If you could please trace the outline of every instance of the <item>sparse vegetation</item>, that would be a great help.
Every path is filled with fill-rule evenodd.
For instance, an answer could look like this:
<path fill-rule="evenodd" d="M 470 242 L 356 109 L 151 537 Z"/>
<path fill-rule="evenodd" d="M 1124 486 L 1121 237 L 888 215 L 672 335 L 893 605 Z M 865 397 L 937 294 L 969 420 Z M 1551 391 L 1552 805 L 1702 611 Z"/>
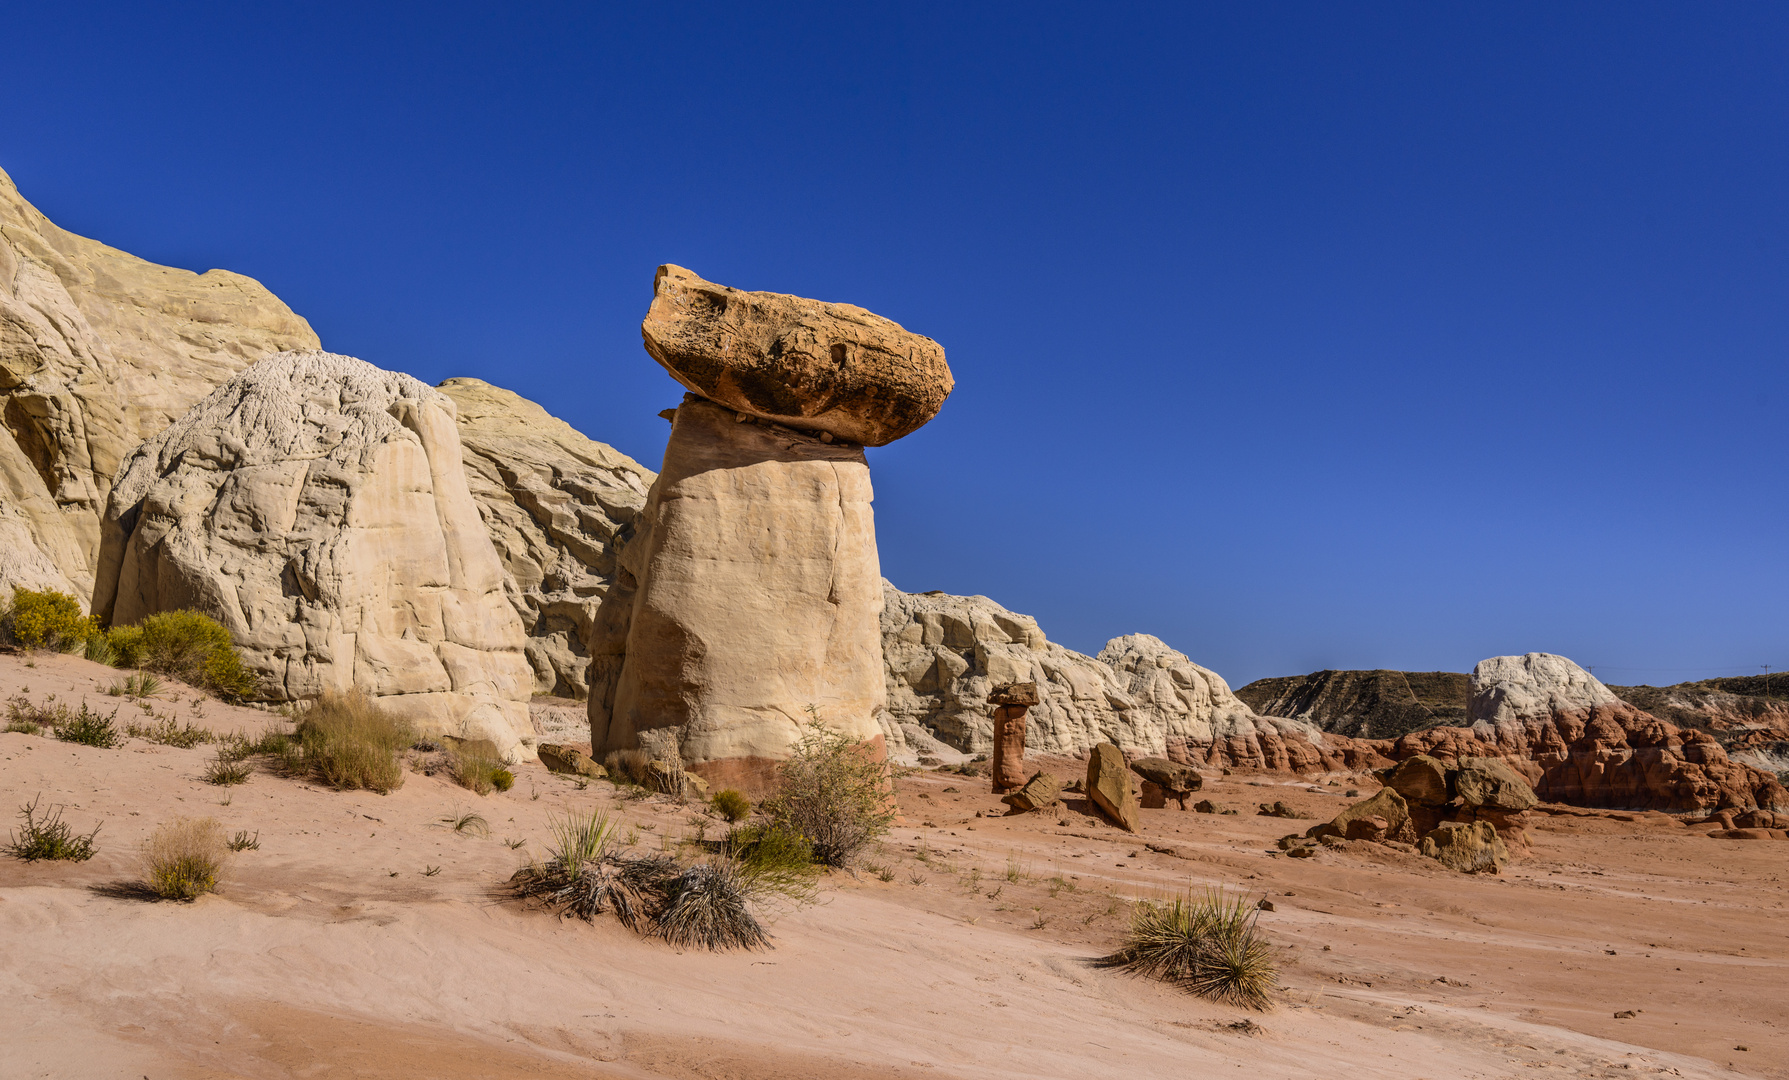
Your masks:
<path fill-rule="evenodd" d="M 117 655 L 108 635 L 102 632 L 94 632 L 87 637 L 84 644 L 84 658 L 90 661 L 108 666 L 116 666 Z"/>
<path fill-rule="evenodd" d="M 83 647 L 88 638 L 98 632 L 97 623 L 90 617 L 82 614 L 79 601 L 73 596 L 53 590 L 16 589 L 12 602 L 0 625 L 11 640 L 26 648 L 72 651 Z"/>
<path fill-rule="evenodd" d="M 1181 985 L 1192 992 L 1211 999 L 1254 1009 L 1271 1008 L 1271 992 L 1278 978 L 1271 945 L 1256 932 L 1257 911 L 1242 895 L 1230 896 L 1216 889 L 1196 895 L 1189 893 L 1165 903 L 1141 902 L 1136 906 L 1123 948 L 1102 960 L 1107 965 Z"/>
<path fill-rule="evenodd" d="M 40 820 L 37 813 L 41 796 L 19 809 L 25 825 L 11 834 L 11 841 L 5 849 L 7 854 L 25 861 L 49 860 L 86 861 L 95 853 L 94 841 L 100 828 L 97 823 L 89 834 L 77 834 L 61 817 L 62 807 L 54 807 Z"/>
<path fill-rule="evenodd" d="M 717 951 L 737 948 L 751 949 L 768 946 L 768 937 L 749 909 L 748 900 L 753 885 L 736 861 L 725 858 L 716 858 L 684 869 L 669 890 L 669 899 L 658 919 L 657 933 L 676 948 L 698 946 Z"/>
<path fill-rule="evenodd" d="M 128 723 L 124 731 L 127 736 L 177 748 L 186 749 L 214 740 L 215 736 L 210 730 L 197 727 L 189 722 L 182 726 L 172 716 L 158 716 L 153 724 Z"/>
<path fill-rule="evenodd" d="M 463 811 L 456 808 L 451 815 L 439 820 L 457 833 L 469 833 L 481 837 L 488 837 L 489 829 L 488 822 L 482 816 L 470 811 Z"/>
<path fill-rule="evenodd" d="M 720 844 L 721 854 L 738 867 L 750 892 L 764 894 L 774 893 L 798 902 L 812 898 L 815 887 L 816 868 L 813 846 L 804 836 L 775 824 L 734 827 Z"/>
<path fill-rule="evenodd" d="M 107 690 L 108 695 L 116 697 L 121 696 L 134 700 L 159 696 L 162 688 L 162 680 L 154 674 L 143 671 L 138 671 L 123 680 L 114 682 Z"/>
<path fill-rule="evenodd" d="M 311 775 L 340 790 L 362 788 L 385 794 L 402 785 L 403 775 L 399 754 L 414 741 L 408 725 L 391 716 L 358 690 L 346 694 L 326 693 L 300 714 L 294 735 L 276 746 L 264 739 L 265 751 L 278 755 L 282 770 L 291 775 Z"/>
<path fill-rule="evenodd" d="M 449 775 L 460 785 L 481 796 L 489 794 L 493 789 L 508 791 L 514 782 L 513 773 L 501 762 L 471 743 L 449 751 L 447 764 Z"/>
<path fill-rule="evenodd" d="M 231 852 L 239 852 L 247 850 L 258 850 L 259 846 L 258 837 L 258 831 L 251 838 L 246 830 L 240 830 L 226 843 Z"/>
<path fill-rule="evenodd" d="M 245 783 L 250 779 L 253 770 L 249 762 L 232 753 L 229 745 L 218 747 L 214 760 L 208 764 L 202 776 L 205 782 L 215 785 L 227 786 Z"/>
<path fill-rule="evenodd" d="M 93 711 L 83 702 L 78 712 L 70 714 L 65 706 L 59 708 L 58 714 L 53 722 L 55 737 L 59 740 L 93 747 L 109 749 L 118 747 L 124 738 L 115 725 L 116 711 L 110 716 L 103 716 Z"/>
<path fill-rule="evenodd" d="M 144 844 L 143 859 L 146 885 L 161 899 L 188 901 L 215 890 L 221 878 L 227 845 L 221 827 L 213 818 L 177 819 L 160 826 Z"/>
<path fill-rule="evenodd" d="M 711 808 L 720 816 L 730 823 L 737 823 L 749 817 L 752 807 L 750 800 L 742 793 L 735 789 L 728 788 L 715 792 L 710 801 Z"/>
<path fill-rule="evenodd" d="M 815 718 L 809 723 L 788 760 L 779 765 L 779 791 L 760 806 L 769 821 L 806 838 L 812 846 L 815 860 L 829 866 L 846 867 L 863 849 L 887 832 L 896 815 L 887 770 L 869 744 L 852 739 Z"/>
<path fill-rule="evenodd" d="M 499 766 L 490 772 L 490 782 L 495 789 L 500 792 L 507 792 L 514 786 L 515 778 L 513 772 L 506 767 Z"/>

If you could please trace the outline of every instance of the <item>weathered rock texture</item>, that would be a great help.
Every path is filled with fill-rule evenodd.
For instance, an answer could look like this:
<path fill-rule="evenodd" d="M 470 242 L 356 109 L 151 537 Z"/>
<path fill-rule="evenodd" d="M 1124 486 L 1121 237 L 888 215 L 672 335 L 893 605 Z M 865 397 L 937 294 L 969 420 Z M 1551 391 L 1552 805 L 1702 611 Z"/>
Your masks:
<path fill-rule="evenodd" d="M 1100 743 L 1090 749 L 1084 789 L 1090 802 L 1113 823 L 1128 831 L 1135 832 L 1140 822 L 1134 784 L 1123 754 L 1118 747 L 1110 743 Z"/>
<path fill-rule="evenodd" d="M 635 537 L 622 551 L 621 565 L 636 581 L 625 653 L 612 694 L 593 683 L 590 702 L 594 753 L 636 749 L 671 760 L 719 785 L 762 788 L 799 736 L 811 704 L 821 720 L 852 736 L 884 745 L 878 718 L 884 698 L 877 619 L 883 600 L 873 521 L 869 472 L 860 446 L 830 444 L 788 428 L 741 420 L 742 414 L 691 395 L 676 409 L 663 467 L 649 494 Z"/>
<path fill-rule="evenodd" d="M 1778 775 L 1789 772 L 1789 674 L 1778 674 L 1721 678 L 1664 687 L 1640 686 L 1613 686 L 1609 689 L 1633 706 L 1683 728 L 1703 731 L 1714 737 L 1733 759 Z"/>
<path fill-rule="evenodd" d="M 143 440 L 161 431 L 205 395 L 256 360 L 282 350 L 316 348 L 319 342 L 307 323 L 253 279 L 216 268 L 203 274 L 157 265 L 60 229 L 33 207 L 0 171 L 0 594 L 18 585 L 55 586 L 87 602 L 92 595 L 104 507 L 121 462 Z"/>
<path fill-rule="evenodd" d="M 1731 759 L 1716 740 L 1704 732 L 1682 729 L 1631 706 L 1570 660 L 1548 653 L 1486 659 L 1474 669 L 1468 715 L 1471 727 L 1434 728 L 1401 736 L 1390 750 L 1395 758 L 1426 754 L 1448 761 L 1469 757 L 1501 757 L 1529 782 L 1541 799 L 1583 806 L 1680 811 L 1759 807 L 1789 809 L 1789 794 L 1772 775 Z"/>
<path fill-rule="evenodd" d="M 530 400 L 477 379 L 455 377 L 436 387 L 455 402 L 468 484 L 507 575 L 506 591 L 527 632 L 526 654 L 534 672 L 534 690 L 566 697 L 585 698 L 593 652 L 612 667 L 625 646 L 625 627 L 603 622 L 604 603 L 617 585 L 620 549 L 630 537 L 656 474 L 609 446 L 589 439 Z"/>
<path fill-rule="evenodd" d="M 467 485 L 452 401 L 423 383 L 349 357 L 311 351 L 283 353 L 257 363 L 233 378 L 132 454 L 110 494 L 94 610 L 115 624 L 128 624 L 154 612 L 193 607 L 227 625 L 267 697 L 277 700 L 311 699 L 324 690 L 360 688 L 428 732 L 491 740 L 506 754 L 530 755 L 521 738 L 533 739 L 526 705 L 535 679 L 524 655 L 521 623 L 505 595 L 503 571 Z"/>
<path fill-rule="evenodd" d="M 1393 739 L 1412 730 L 1439 725 L 1456 725 L 1464 722 L 1469 691 L 1469 676 L 1450 672 L 1406 672 L 1390 670 L 1354 671 L 1325 670 L 1302 676 L 1262 679 L 1235 690 L 1236 696 L 1258 713 L 1305 721 L 1321 729 L 1356 738 Z"/>
<path fill-rule="evenodd" d="M 885 581 L 882 632 L 889 718 L 884 730 L 896 741 L 902 725 L 918 724 L 960 751 L 982 753 L 992 749 L 993 725 L 986 697 L 995 684 L 1029 681 L 1036 683 L 1040 702 L 1029 710 L 1027 748 L 1036 753 L 1079 756 L 1101 741 L 1111 741 L 1133 756 L 1164 756 L 1178 762 L 1224 767 L 1307 770 L 1356 768 L 1384 762 L 1373 750 L 1344 737 L 1323 734 L 1309 724 L 1259 715 L 1235 697 L 1223 679 L 1150 635 L 1116 637 L 1094 658 L 1049 642 L 1032 617 L 1011 612 L 986 597 L 904 593 Z"/>
<path fill-rule="evenodd" d="M 645 348 L 672 376 L 698 395 L 745 414 L 861 444 L 879 446 L 911 433 L 935 416 L 954 385 L 940 345 L 862 308 L 773 293 L 743 291 L 709 282 L 681 267 L 666 265 L 657 270 L 654 301 L 642 326 Z"/>

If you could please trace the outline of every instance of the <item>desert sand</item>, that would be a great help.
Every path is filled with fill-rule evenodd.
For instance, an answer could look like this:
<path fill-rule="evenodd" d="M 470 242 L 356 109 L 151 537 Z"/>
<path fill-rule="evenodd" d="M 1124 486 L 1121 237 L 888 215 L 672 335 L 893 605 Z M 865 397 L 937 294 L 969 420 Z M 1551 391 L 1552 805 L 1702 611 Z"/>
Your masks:
<path fill-rule="evenodd" d="M 544 858 L 549 816 L 601 807 L 619 816 L 637 847 L 652 848 L 723 827 L 695 807 L 517 765 L 514 789 L 484 797 L 416 771 L 391 795 L 335 791 L 259 769 L 247 785 L 219 789 L 199 779 L 213 748 L 175 749 L 134 739 L 107 751 L 18 733 L 0 734 L 0 810 L 41 797 L 82 831 L 99 823 L 98 856 L 83 864 L 0 861 L 0 1076 L 114 1078 L 680 1077 L 1238 1077 L 1789 1076 L 1789 925 L 1784 921 L 1789 842 L 1716 840 L 1668 816 L 1552 808 L 1530 832 L 1534 853 L 1499 877 L 1457 875 L 1430 861 L 1366 844 L 1293 861 L 1272 844 L 1377 787 L 1367 776 L 1208 775 L 1204 796 L 1242 811 L 1234 817 L 1147 808 L 1135 837 L 1094 818 L 1077 796 L 1059 809 L 1008 818 L 985 778 L 922 770 L 899 779 L 902 818 L 869 869 L 828 876 L 816 904 L 770 912 L 772 951 L 682 954 L 613 923 L 564 921 L 506 898 L 502 883 L 531 856 Z M 1238 888 L 1273 905 L 1259 920 L 1284 960 L 1277 1008 L 1251 1014 L 1094 965 L 1119 942 L 1129 900 L 1191 887 Z M 144 707 L 104 692 L 122 673 L 65 655 L 0 655 L 0 698 L 85 702 L 125 721 L 163 714 L 225 732 L 286 723 L 279 715 L 207 701 L 175 683 Z M 259 836 L 260 848 L 233 855 L 222 891 L 188 904 L 132 900 L 114 886 L 137 878 L 136 846 L 161 821 L 199 814 Z M 1312 821 L 1254 816 L 1256 803 L 1283 799 Z M 545 736 L 576 706 L 540 702 L 534 709 Z M 490 835 L 454 831 L 444 820 L 469 810 L 484 817 Z M 1076 762 L 1034 759 L 1067 778 Z"/>

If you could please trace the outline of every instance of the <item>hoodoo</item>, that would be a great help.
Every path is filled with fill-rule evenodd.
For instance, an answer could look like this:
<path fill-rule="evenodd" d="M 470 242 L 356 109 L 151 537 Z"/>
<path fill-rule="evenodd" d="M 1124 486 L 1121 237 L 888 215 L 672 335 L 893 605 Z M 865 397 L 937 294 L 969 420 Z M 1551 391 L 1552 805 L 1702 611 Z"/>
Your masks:
<path fill-rule="evenodd" d="M 935 415 L 953 384 L 938 343 L 856 307 L 716 286 L 676 266 L 658 270 L 653 303 L 642 328 L 647 350 L 693 392 L 669 414 L 673 425 L 664 460 L 621 564 L 625 576 L 610 605 L 626 604 L 626 652 L 610 677 L 592 665 L 590 711 L 594 751 L 635 750 L 682 765 L 713 783 L 761 789 L 811 717 L 881 748 L 884 693 L 879 622 L 883 597 L 864 444 L 880 445 L 912 432 Z"/>

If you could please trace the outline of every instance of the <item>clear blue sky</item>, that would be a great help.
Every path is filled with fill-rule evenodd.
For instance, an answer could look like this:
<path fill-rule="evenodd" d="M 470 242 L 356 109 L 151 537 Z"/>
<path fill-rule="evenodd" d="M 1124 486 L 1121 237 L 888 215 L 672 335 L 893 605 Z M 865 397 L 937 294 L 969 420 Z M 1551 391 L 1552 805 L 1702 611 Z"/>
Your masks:
<path fill-rule="evenodd" d="M 1231 680 L 1353 666 L 1464 670 L 1485 656 L 1542 649 L 1571 655 L 1611 682 L 1664 682 L 1789 664 L 1783 414 L 1789 393 L 1789 8 L 1773 4 L 1291 4 L 357 5 L 10 5 L 0 164 L 58 224 L 163 263 L 255 275 L 312 322 L 326 347 L 428 379 L 475 374 L 536 399 L 586 432 L 656 467 L 678 389 L 641 350 L 638 331 L 657 263 L 674 261 L 727 284 L 858 303 L 942 342 L 958 382 L 934 423 L 872 456 L 883 569 L 903 589 L 982 593 L 1038 618 L 1053 639 L 1090 652 L 1118 633 L 1153 632 Z"/>

